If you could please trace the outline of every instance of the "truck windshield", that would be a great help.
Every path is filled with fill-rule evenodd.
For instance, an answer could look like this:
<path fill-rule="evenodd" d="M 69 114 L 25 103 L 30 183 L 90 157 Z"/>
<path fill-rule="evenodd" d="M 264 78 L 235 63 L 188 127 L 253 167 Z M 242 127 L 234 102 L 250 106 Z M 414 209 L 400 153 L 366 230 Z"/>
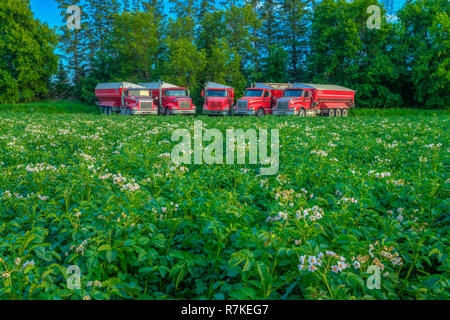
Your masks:
<path fill-rule="evenodd" d="M 148 90 L 128 90 L 128 96 L 143 97 L 149 97 L 150 95 Z"/>
<path fill-rule="evenodd" d="M 210 97 L 226 97 L 227 95 L 227 91 L 223 90 L 207 90 L 207 96 Z"/>
<path fill-rule="evenodd" d="M 263 93 L 263 90 L 247 90 L 245 96 L 248 97 L 262 97 Z"/>
<path fill-rule="evenodd" d="M 301 89 L 297 90 L 286 90 L 285 93 L 285 97 L 302 97 L 303 95 L 303 90 Z"/>
<path fill-rule="evenodd" d="M 170 89 L 172 90 L 167 90 L 167 96 L 187 96 L 187 94 L 186 90 L 182 89 Z"/>

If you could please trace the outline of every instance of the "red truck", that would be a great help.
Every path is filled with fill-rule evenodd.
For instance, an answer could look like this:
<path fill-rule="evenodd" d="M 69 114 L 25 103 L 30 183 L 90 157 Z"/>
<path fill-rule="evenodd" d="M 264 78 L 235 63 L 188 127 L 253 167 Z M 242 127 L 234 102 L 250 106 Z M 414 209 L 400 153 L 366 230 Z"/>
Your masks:
<path fill-rule="evenodd" d="M 333 85 L 311 84 L 295 83 L 292 87 L 285 90 L 284 97 L 277 100 L 277 104 L 273 110 L 273 115 L 291 115 L 306 116 L 327 115 L 332 117 L 337 116 L 348 117 L 348 109 L 355 107 L 354 101 L 355 91 L 351 89 L 339 86 Z"/>
<path fill-rule="evenodd" d="M 98 100 L 98 104 L 104 114 L 119 113 L 125 115 L 134 115 L 157 114 L 158 110 L 156 109 L 150 94 L 149 90 L 142 86 L 126 82 L 117 82 L 113 83 L 101 83 L 96 86 L 95 93 Z"/>
<path fill-rule="evenodd" d="M 205 88 L 202 92 L 202 97 L 204 98 L 203 113 L 209 115 L 231 115 L 234 102 L 234 88 L 224 85 L 212 82 L 208 82 L 205 86 Z"/>
<path fill-rule="evenodd" d="M 159 110 L 159 115 L 196 114 L 196 106 L 192 103 L 192 99 L 190 97 L 189 91 L 185 88 L 163 82 L 155 82 L 151 83 L 140 83 L 140 85 L 150 90 L 150 91 Z"/>
<path fill-rule="evenodd" d="M 277 99 L 283 97 L 285 89 L 289 88 L 291 84 L 277 83 L 258 83 L 252 88 L 246 89 L 245 96 L 237 101 L 234 111 L 234 115 L 253 115 L 262 116 L 266 114 L 272 114 L 272 108 L 276 105 Z"/>

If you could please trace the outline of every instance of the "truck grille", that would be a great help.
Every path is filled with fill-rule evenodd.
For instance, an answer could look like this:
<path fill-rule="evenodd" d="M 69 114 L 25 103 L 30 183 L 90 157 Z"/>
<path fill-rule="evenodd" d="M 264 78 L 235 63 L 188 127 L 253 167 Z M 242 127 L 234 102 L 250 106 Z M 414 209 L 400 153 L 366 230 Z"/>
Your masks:
<path fill-rule="evenodd" d="M 238 101 L 237 106 L 237 108 L 242 110 L 245 109 L 245 110 L 248 109 L 248 105 L 247 101 Z"/>
<path fill-rule="evenodd" d="M 185 100 L 183 101 L 179 101 L 179 108 L 182 109 L 190 109 L 191 107 L 191 101 L 189 100 Z"/>
<path fill-rule="evenodd" d="M 222 103 L 220 102 L 212 102 L 209 104 L 209 108 L 212 109 L 221 109 L 222 107 Z"/>
<path fill-rule="evenodd" d="M 280 110 L 288 110 L 289 108 L 289 101 L 279 101 L 277 104 L 277 109 Z"/>
<path fill-rule="evenodd" d="M 146 110 L 153 109 L 153 102 L 140 102 L 140 109 L 142 110 Z"/>

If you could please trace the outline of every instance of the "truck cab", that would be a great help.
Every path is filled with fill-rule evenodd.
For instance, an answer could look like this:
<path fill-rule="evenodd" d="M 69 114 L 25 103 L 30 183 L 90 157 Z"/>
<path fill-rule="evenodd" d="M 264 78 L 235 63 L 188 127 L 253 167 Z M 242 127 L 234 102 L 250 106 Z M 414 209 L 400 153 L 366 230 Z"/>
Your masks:
<path fill-rule="evenodd" d="M 121 111 L 122 114 L 130 115 L 145 114 L 158 114 L 158 110 L 155 106 L 153 100 L 151 92 L 145 88 L 129 88 L 125 90 L 124 99 L 124 104 L 123 102 L 124 107 Z"/>
<path fill-rule="evenodd" d="M 185 88 L 163 82 L 156 82 L 152 83 L 145 83 L 139 84 L 149 89 L 155 101 L 155 103 L 158 107 L 159 113 L 161 115 L 194 114 L 195 114 L 196 110 L 196 106 L 192 102 L 189 91 Z"/>
<path fill-rule="evenodd" d="M 202 97 L 204 98 L 203 113 L 209 115 L 231 115 L 234 102 L 234 89 L 231 87 L 212 82 L 208 82 L 202 92 Z"/>
<path fill-rule="evenodd" d="M 312 89 L 308 89 L 299 87 L 292 87 L 286 89 L 283 98 L 278 99 L 276 105 L 273 110 L 273 115 L 299 115 L 299 113 L 302 113 L 311 108 L 312 93 Z"/>
<path fill-rule="evenodd" d="M 262 116 L 266 114 L 272 114 L 272 108 L 276 105 L 276 101 L 280 98 L 283 97 L 285 88 L 289 87 L 289 84 L 267 83 L 258 83 L 253 88 L 249 88 L 245 91 L 245 95 L 237 101 L 234 111 L 235 115 L 251 115 Z"/>
<path fill-rule="evenodd" d="M 100 83 L 96 86 L 95 93 L 98 100 L 98 105 L 104 114 L 119 113 L 125 115 L 134 115 L 157 114 L 158 110 L 155 108 L 154 101 L 151 94 L 148 89 L 142 86 L 126 82 L 116 82 L 112 83 Z"/>

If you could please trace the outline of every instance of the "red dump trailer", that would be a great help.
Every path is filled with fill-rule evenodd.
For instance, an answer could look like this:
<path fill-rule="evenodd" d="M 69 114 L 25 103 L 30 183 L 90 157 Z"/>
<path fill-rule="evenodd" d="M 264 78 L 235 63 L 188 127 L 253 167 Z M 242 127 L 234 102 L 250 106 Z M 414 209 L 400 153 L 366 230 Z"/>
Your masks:
<path fill-rule="evenodd" d="M 149 90 L 142 86 L 126 82 L 117 82 L 113 83 L 102 83 L 98 84 L 95 90 L 95 95 L 99 101 L 98 104 L 103 112 L 104 114 L 119 113 L 126 115 L 134 115 L 157 114 L 157 109 L 154 104 Z"/>
<path fill-rule="evenodd" d="M 234 110 L 234 115 L 253 115 L 262 116 L 266 114 L 272 114 L 272 109 L 276 104 L 278 99 L 284 96 L 284 90 L 290 87 L 290 84 L 280 83 L 258 83 L 252 88 L 248 88 L 246 91 L 245 96 L 238 100 Z"/>
<path fill-rule="evenodd" d="M 204 98 L 203 113 L 209 115 L 231 115 L 234 102 L 234 89 L 228 86 L 212 82 L 206 82 L 205 88 L 202 92 L 202 97 Z"/>
<path fill-rule="evenodd" d="M 189 91 L 185 88 L 174 85 L 169 83 L 161 82 L 153 82 L 151 83 L 140 83 L 141 86 L 145 87 L 150 90 L 161 115 L 192 115 L 196 113 L 196 106 L 192 102 Z"/>
<path fill-rule="evenodd" d="M 333 85 L 311 84 L 295 83 L 292 87 L 285 90 L 284 97 L 277 100 L 276 105 L 273 110 L 273 115 L 287 115 L 310 116 L 322 115 L 335 116 L 342 116 L 346 117 L 348 114 L 348 108 L 355 108 L 354 100 L 356 91 L 345 87 Z"/>

